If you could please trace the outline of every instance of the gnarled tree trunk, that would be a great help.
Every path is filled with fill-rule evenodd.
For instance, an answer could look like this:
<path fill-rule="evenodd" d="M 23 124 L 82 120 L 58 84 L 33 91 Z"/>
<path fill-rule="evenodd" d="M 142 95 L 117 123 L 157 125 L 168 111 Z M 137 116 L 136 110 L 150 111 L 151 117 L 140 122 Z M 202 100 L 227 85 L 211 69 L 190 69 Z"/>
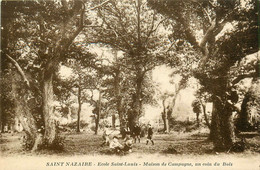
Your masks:
<path fill-rule="evenodd" d="M 112 128 L 115 129 L 116 127 L 115 123 L 116 121 L 116 117 L 114 113 L 112 116 Z"/>
<path fill-rule="evenodd" d="M 206 124 L 210 130 L 210 125 L 206 111 L 206 104 L 205 104 L 201 102 L 202 109 L 204 117 Z"/>
<path fill-rule="evenodd" d="M 118 67 L 118 70 L 117 68 L 114 80 L 114 85 L 116 100 L 116 107 L 119 118 L 120 128 L 120 133 L 122 133 L 126 125 L 126 122 L 125 122 L 123 114 L 124 114 L 122 108 L 122 99 L 121 95 L 120 78 L 120 67 Z M 116 57 L 117 59 L 117 54 Z"/>
<path fill-rule="evenodd" d="M 165 100 L 164 98 L 162 102 L 163 106 L 162 118 L 164 125 L 163 131 L 165 132 L 167 130 L 166 117 L 166 111 L 165 102 L 166 98 Z"/>
<path fill-rule="evenodd" d="M 196 113 L 196 114 L 197 127 L 201 126 L 200 125 L 199 114 L 201 113 Z"/>
<path fill-rule="evenodd" d="M 30 139 L 24 142 L 29 142 L 30 148 L 28 148 L 26 149 L 31 149 L 32 151 L 37 150 L 39 146 L 42 142 L 41 134 L 37 132 L 38 129 L 36 121 L 32 113 L 30 108 L 28 107 L 27 100 L 28 92 L 26 87 L 20 88 L 18 87 L 17 82 L 13 82 L 12 85 L 12 91 L 14 100 L 15 113 L 21 123 L 24 130 L 26 134 L 26 138 Z M 16 74 L 15 72 L 14 79 L 18 76 Z"/>
<path fill-rule="evenodd" d="M 44 138 L 47 143 L 47 145 L 51 146 L 53 143 L 57 135 L 55 134 L 57 133 L 56 124 L 54 117 L 53 102 L 53 72 L 55 69 L 54 65 L 55 65 L 53 61 L 50 61 L 50 62 L 45 69 L 43 80 L 43 84 L 42 89 L 43 87 L 42 94 L 43 92 L 42 96 L 43 104 L 42 102 L 44 121 L 45 125 L 45 129 Z"/>
<path fill-rule="evenodd" d="M 95 121 L 96 126 L 95 129 L 95 135 L 99 134 L 98 133 L 99 123 L 101 111 L 101 91 L 99 88 L 99 97 L 98 108 L 97 115 Z"/>
<path fill-rule="evenodd" d="M 80 116 L 82 104 L 81 99 L 81 88 L 79 84 L 78 89 L 78 108 L 77 123 L 77 127 L 76 131 L 79 132 L 80 132 Z"/>
<path fill-rule="evenodd" d="M 137 125 L 140 117 L 142 113 L 142 89 L 143 77 L 141 72 L 136 75 L 136 83 L 135 94 L 133 98 L 133 108 L 131 112 L 131 115 L 127 117 L 130 117 L 129 126 L 130 130 L 132 131 L 132 130 L 136 123 Z"/>
<path fill-rule="evenodd" d="M 237 130 L 242 131 L 247 131 L 249 126 L 249 121 L 248 123 L 249 117 L 248 109 L 247 106 L 248 108 L 248 103 L 250 100 L 250 93 L 248 92 L 246 93 L 241 105 L 241 111 L 239 112 L 239 116 L 237 124 Z"/>
<path fill-rule="evenodd" d="M 232 111 L 227 103 L 225 105 L 220 101 L 216 99 L 214 100 L 213 101 L 212 121 L 211 126 L 211 134 L 210 134 L 216 151 L 226 151 L 230 149 L 235 141 L 235 137 L 232 114 Z"/>

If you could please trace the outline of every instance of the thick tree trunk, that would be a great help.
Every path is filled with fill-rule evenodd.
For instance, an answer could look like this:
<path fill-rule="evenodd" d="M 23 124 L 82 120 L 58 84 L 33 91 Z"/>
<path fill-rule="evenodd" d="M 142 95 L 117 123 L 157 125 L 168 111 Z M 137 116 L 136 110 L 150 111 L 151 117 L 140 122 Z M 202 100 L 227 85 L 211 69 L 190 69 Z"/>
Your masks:
<path fill-rule="evenodd" d="M 100 117 L 99 113 L 100 114 L 98 111 L 97 116 L 95 120 L 95 135 L 99 134 L 98 133 L 99 123 L 99 118 L 100 120 L 99 116 Z"/>
<path fill-rule="evenodd" d="M 169 133 L 170 132 L 169 123 L 169 116 L 170 115 L 166 114 L 166 133 Z"/>
<path fill-rule="evenodd" d="M 126 122 L 125 122 L 123 114 L 124 114 L 122 110 L 122 99 L 121 95 L 120 78 L 120 68 L 119 66 L 116 72 L 115 80 L 114 81 L 114 85 L 116 100 L 116 107 L 119 118 L 120 128 L 120 133 L 122 133 L 126 125 Z M 116 57 L 117 59 L 117 56 Z"/>
<path fill-rule="evenodd" d="M 206 124 L 210 130 L 210 125 L 206 111 L 206 105 L 201 102 L 202 108 L 203 113 Z"/>
<path fill-rule="evenodd" d="M 135 95 L 133 99 L 133 108 L 131 114 L 131 118 L 129 123 L 129 127 L 131 131 L 136 123 L 137 125 L 139 121 L 140 116 L 141 118 L 142 110 L 142 88 L 143 76 L 142 76 L 138 74 L 137 76 L 136 74 L 137 79 L 136 80 L 136 90 L 135 88 L 136 92 Z"/>
<path fill-rule="evenodd" d="M 30 142 L 27 149 L 31 149 L 33 151 L 37 150 L 39 146 L 42 142 L 42 138 L 39 138 L 39 136 L 43 136 L 41 134 L 37 132 L 38 130 L 37 123 L 32 113 L 30 108 L 28 106 L 27 102 L 28 92 L 26 87 L 23 87 L 23 85 L 19 86 L 16 81 L 15 79 L 17 79 L 18 75 L 19 74 L 15 73 L 14 74 L 12 81 L 12 91 L 15 110 L 15 114 L 22 125 L 23 128 L 27 136 L 28 140 L 24 142 Z"/>
<path fill-rule="evenodd" d="M 164 125 L 163 131 L 164 133 L 167 129 L 166 120 L 166 111 L 165 100 L 167 99 L 163 99 L 162 103 L 163 107 L 162 118 Z"/>
<path fill-rule="evenodd" d="M 168 105 L 166 112 L 166 119 L 165 117 L 166 123 L 166 133 L 169 133 L 170 131 L 170 120 L 172 112 L 172 110 Z"/>
<path fill-rule="evenodd" d="M 178 95 L 181 89 L 178 85 L 178 89 L 177 87 L 176 89 L 177 86 L 175 86 L 175 93 L 174 97 L 170 104 L 167 106 L 166 119 L 166 132 L 169 133 L 170 131 L 170 119 L 172 118 L 173 110 L 175 106 Z"/>
<path fill-rule="evenodd" d="M 123 133 L 125 128 L 126 128 L 126 120 L 124 118 L 122 113 L 120 112 L 119 116 L 120 126 L 120 133 L 122 134 Z M 117 110 L 120 111 L 121 111 L 121 109 Z"/>
<path fill-rule="evenodd" d="M 77 123 L 77 127 L 76 131 L 79 132 L 80 132 L 80 122 L 81 108 L 82 105 L 81 100 L 81 89 L 79 84 L 78 89 L 78 108 Z"/>
<path fill-rule="evenodd" d="M 39 145 L 42 141 L 36 141 L 37 135 L 38 137 L 37 130 L 38 129 L 36 123 L 36 122 L 33 116 L 30 111 L 30 110 L 27 106 L 26 102 L 22 101 L 19 101 L 22 99 L 16 99 L 15 102 L 15 108 L 16 114 L 18 118 L 21 123 L 23 128 L 26 133 L 27 137 L 31 140 L 32 140 L 31 147 L 33 148 L 29 148 L 27 149 L 37 150 L 37 149 Z"/>
<path fill-rule="evenodd" d="M 43 142 L 43 135 L 41 133 L 37 133 L 35 139 L 34 145 L 33 146 L 32 151 L 35 151 L 39 149 L 39 146 L 41 146 Z"/>
<path fill-rule="evenodd" d="M 119 116 L 120 128 L 120 133 L 124 133 L 123 132 L 126 127 L 126 121 L 124 117 L 124 115 L 121 104 L 121 98 L 118 98 L 117 101 L 117 111 Z"/>
<path fill-rule="evenodd" d="M 167 128 L 166 125 L 166 115 L 165 111 L 163 112 L 162 113 L 162 118 L 164 126 L 163 131 L 164 132 L 165 132 Z"/>
<path fill-rule="evenodd" d="M 46 70 L 43 81 L 43 93 L 42 97 L 43 101 L 43 114 L 44 118 L 45 128 L 44 138 L 47 143 L 47 145 L 51 146 L 53 143 L 56 137 L 57 132 L 56 125 L 54 117 L 53 106 L 53 75 L 52 70 Z"/>
<path fill-rule="evenodd" d="M 31 149 L 33 151 L 37 150 L 39 146 L 42 142 L 42 138 L 39 138 L 39 136 L 43 136 L 41 134 L 37 132 L 38 129 L 36 121 L 31 112 L 30 109 L 27 104 L 26 100 L 27 92 L 24 88 L 20 89 L 16 84 L 18 82 L 14 82 L 13 84 L 12 82 L 12 88 L 14 96 L 14 101 L 15 113 L 22 126 L 28 139 L 28 140 L 24 142 L 30 142 L 27 149 Z"/>
<path fill-rule="evenodd" d="M 112 128 L 115 129 L 116 127 L 115 123 L 116 121 L 116 117 L 114 113 L 112 116 Z"/>
<path fill-rule="evenodd" d="M 196 113 L 196 114 L 197 127 L 199 127 L 200 126 L 199 113 Z"/>
<path fill-rule="evenodd" d="M 233 123 L 232 116 L 232 111 L 229 107 L 224 105 L 218 100 L 214 100 L 213 103 L 212 119 L 211 128 L 211 138 L 212 140 L 216 151 L 226 151 L 230 149 L 235 141 L 235 136 Z"/>
<path fill-rule="evenodd" d="M 101 111 L 101 91 L 99 88 L 99 97 L 98 110 L 95 122 L 96 124 L 95 131 L 95 135 L 99 134 L 98 133 L 99 123 Z"/>
<path fill-rule="evenodd" d="M 137 81 L 136 98 L 134 109 L 135 108 L 134 110 L 137 112 L 138 117 L 139 116 L 141 115 L 142 103 L 142 97 L 141 99 L 142 91 L 142 80 L 138 80 L 140 81 Z"/>
<path fill-rule="evenodd" d="M 168 133 L 170 132 L 169 121 L 171 117 L 172 111 L 172 110 L 168 104 L 167 108 L 165 105 L 165 100 L 166 100 L 165 98 L 162 102 L 163 106 L 163 110 L 162 117 L 164 124 L 164 132 Z"/>
<path fill-rule="evenodd" d="M 248 108 L 248 103 L 250 100 L 250 94 L 248 93 L 246 93 L 241 105 L 241 111 L 239 112 L 239 116 L 238 121 L 236 127 L 237 125 L 237 130 L 242 131 L 247 131 L 249 126 L 249 121 L 248 123 L 249 117 L 248 109 L 247 106 Z"/>
<path fill-rule="evenodd" d="M 215 131 L 217 130 L 216 126 L 217 126 L 216 120 L 218 115 L 217 114 L 216 108 L 215 104 L 216 106 L 215 102 L 213 102 L 212 109 L 212 116 L 211 120 L 210 131 L 209 140 L 213 141 L 215 136 L 217 133 Z"/>

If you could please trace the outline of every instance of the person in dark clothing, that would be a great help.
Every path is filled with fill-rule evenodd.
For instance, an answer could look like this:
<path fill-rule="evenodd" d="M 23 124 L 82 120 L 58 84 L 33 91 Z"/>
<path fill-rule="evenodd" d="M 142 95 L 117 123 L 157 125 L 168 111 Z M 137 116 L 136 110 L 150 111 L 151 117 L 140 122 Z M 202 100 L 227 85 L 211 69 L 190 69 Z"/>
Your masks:
<path fill-rule="evenodd" d="M 132 133 L 134 140 L 135 144 L 136 142 L 136 140 L 137 138 L 140 144 L 141 130 L 140 126 L 136 125 L 135 125 L 133 129 L 133 135 Z"/>
<path fill-rule="evenodd" d="M 152 128 L 150 124 L 148 124 L 148 133 L 146 145 L 148 145 L 149 139 L 152 143 L 153 146 L 154 144 L 154 142 L 152 138 L 153 136 L 153 132 Z"/>

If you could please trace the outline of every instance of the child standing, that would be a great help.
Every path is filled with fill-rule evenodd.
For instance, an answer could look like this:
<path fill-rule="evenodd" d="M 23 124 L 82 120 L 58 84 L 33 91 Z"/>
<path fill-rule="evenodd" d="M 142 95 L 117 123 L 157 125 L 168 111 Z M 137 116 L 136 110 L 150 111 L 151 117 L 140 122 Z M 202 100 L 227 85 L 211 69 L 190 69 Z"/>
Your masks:
<path fill-rule="evenodd" d="M 135 125 L 133 129 L 133 135 L 134 141 L 136 144 L 136 140 L 137 138 L 140 144 L 141 129 L 139 125 Z"/>
<path fill-rule="evenodd" d="M 148 133 L 146 145 L 148 145 L 149 139 L 152 143 L 153 146 L 154 144 L 154 142 L 152 138 L 153 136 L 153 132 L 152 128 L 150 124 L 148 124 Z"/>

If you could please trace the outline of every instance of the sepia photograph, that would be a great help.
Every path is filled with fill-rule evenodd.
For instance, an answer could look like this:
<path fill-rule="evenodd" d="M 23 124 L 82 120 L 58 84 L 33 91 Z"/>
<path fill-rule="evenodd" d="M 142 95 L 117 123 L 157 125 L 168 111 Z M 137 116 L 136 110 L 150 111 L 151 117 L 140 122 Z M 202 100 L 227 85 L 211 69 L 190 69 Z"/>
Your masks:
<path fill-rule="evenodd" d="M 260 40 L 259 18 L 260 0 L 1 0 L 0 81 L 0 170 L 60 170 L 73 169 L 82 170 L 86 169 L 103 170 L 145 169 L 150 170 L 178 169 L 223 170 L 260 170 Z"/>

